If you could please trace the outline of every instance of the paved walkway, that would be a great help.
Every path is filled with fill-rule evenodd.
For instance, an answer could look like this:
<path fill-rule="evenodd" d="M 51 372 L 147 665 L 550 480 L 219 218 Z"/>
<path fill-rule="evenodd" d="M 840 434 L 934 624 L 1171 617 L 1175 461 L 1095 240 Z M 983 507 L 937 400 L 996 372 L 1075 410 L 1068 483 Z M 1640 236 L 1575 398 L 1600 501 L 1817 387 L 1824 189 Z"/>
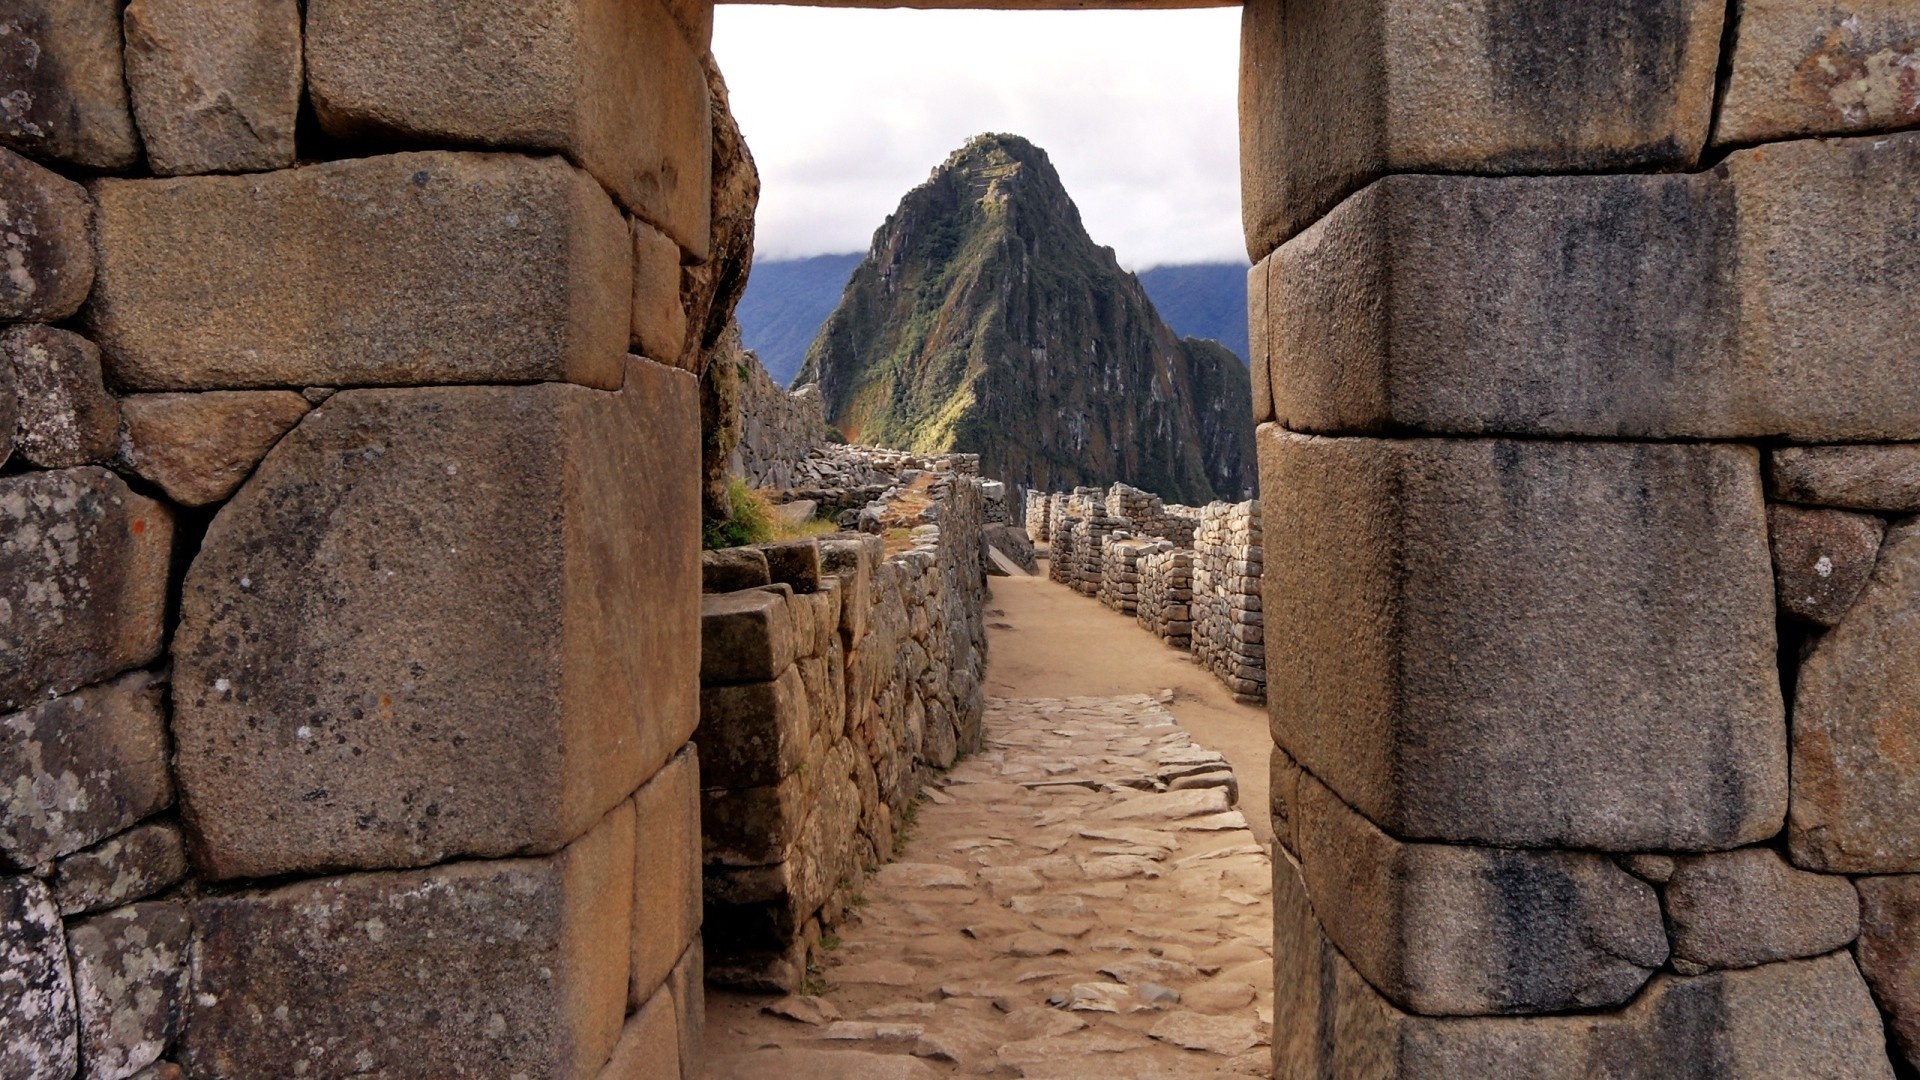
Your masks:
<path fill-rule="evenodd" d="M 986 752 L 963 762 L 924 797 L 900 859 L 877 872 L 817 978 L 816 995 L 778 1000 L 712 993 L 708 1021 L 709 1074 L 715 1080 L 914 1080 L 951 1075 L 1023 1077 L 1033 1080 L 1135 1080 L 1268 1075 L 1267 1037 L 1271 1022 L 1271 923 L 1269 859 L 1232 803 L 1236 782 L 1222 755 L 1199 746 L 1154 696 L 1125 695 L 1055 699 L 989 699 Z M 1088 601 L 1086 619 L 1120 618 Z"/>

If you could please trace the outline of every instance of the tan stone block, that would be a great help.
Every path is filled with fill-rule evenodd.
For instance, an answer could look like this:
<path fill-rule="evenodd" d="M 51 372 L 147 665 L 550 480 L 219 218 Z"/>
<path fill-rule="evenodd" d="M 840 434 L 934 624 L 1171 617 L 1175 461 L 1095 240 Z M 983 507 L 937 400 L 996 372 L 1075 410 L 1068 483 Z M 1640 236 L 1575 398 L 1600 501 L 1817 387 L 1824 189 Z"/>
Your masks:
<path fill-rule="evenodd" d="M 74 314 L 86 299 L 95 277 L 95 256 L 92 240 L 94 207 L 84 188 L 9 151 L 0 148 L 0 255 L 9 271 L 0 277 L 0 320 L 56 322 Z"/>
<path fill-rule="evenodd" d="M 1703 969 L 1747 967 L 1778 960 L 1813 956 L 1842 948 L 1856 938 L 1860 927 L 1859 902 L 1849 881 L 1842 877 L 1809 873 L 1792 868 L 1771 848 L 1749 848 L 1725 853 L 1679 858 L 1664 892 L 1666 912 L 1674 946 L 1674 964 L 1690 975 Z"/>
<path fill-rule="evenodd" d="M 1241 152 L 1247 246 L 1255 262 L 1369 181 L 1387 173 L 1544 173 L 1689 165 L 1696 161 L 1707 139 L 1726 6 L 1707 0 L 1604 0 L 1570 5 L 1547 0 L 1368 0 L 1364 2 L 1252 0 L 1242 16 Z"/>
<path fill-rule="evenodd" d="M 211 526 L 186 582 L 176 646 L 174 735 L 185 817 L 204 871 L 217 877 L 433 863 L 451 857 L 553 851 L 579 835 L 684 745 L 697 721 L 697 442 L 695 387 L 691 374 L 633 359 L 624 391 L 614 394 L 563 385 L 346 391 L 327 399 L 282 441 Z"/>
<path fill-rule="evenodd" d="M 185 904 L 174 902 L 140 903 L 75 922 L 66 930 L 78 1008 L 80 1058 L 86 1077 L 127 1077 L 155 1062 L 179 1035 L 179 1020 L 186 1007 L 187 964 L 193 928 Z"/>
<path fill-rule="evenodd" d="M 1249 269 L 1247 288 L 1249 328 L 1249 361 L 1253 403 L 1253 416 L 1256 425 L 1272 421 L 1274 416 L 1269 370 L 1271 359 L 1267 312 L 1270 257 L 1255 264 Z"/>
<path fill-rule="evenodd" d="M 1885 528 L 1884 520 L 1870 515 L 1776 504 L 1768 506 L 1769 532 L 1775 567 L 1777 600 L 1782 610 L 1822 626 L 1831 626 L 1840 621 L 1865 586 L 1873 570 Z"/>
<path fill-rule="evenodd" d="M 791 665 L 795 657 L 794 632 L 784 596 L 773 590 L 752 590 L 701 596 L 701 682 L 709 687 L 722 683 L 769 681 L 780 677 Z"/>
<path fill-rule="evenodd" d="M 1920 720 L 1911 705 L 1920 688 L 1920 632 L 1912 616 L 1920 600 L 1920 526 L 1909 520 L 1889 530 L 1869 582 L 1843 620 L 1821 639 L 1799 669 L 1793 709 L 1792 790 L 1789 838 L 1792 860 L 1803 868 L 1840 873 L 1896 873 L 1920 869 L 1920 759 L 1910 747 L 1920 744 Z"/>
<path fill-rule="evenodd" d="M 188 871 L 184 839 L 177 825 L 169 821 L 144 824 L 58 860 L 52 880 L 53 893 L 62 915 L 74 915 L 128 903 L 155 893 L 184 879 Z"/>
<path fill-rule="evenodd" d="M 698 758 L 692 746 L 683 749 L 634 795 L 638 826 L 634 884 L 634 916 L 631 943 L 629 1006 L 636 1008 L 666 980 L 698 934 L 701 920 L 701 876 L 702 854 Z"/>
<path fill-rule="evenodd" d="M 1293 643 L 1271 653 L 1268 692 L 1275 742 L 1358 810 L 1396 836 L 1498 846 L 1557 846 L 1618 851 L 1724 848 L 1766 839 L 1779 829 L 1786 803 L 1786 726 L 1778 682 L 1772 581 L 1756 452 L 1744 447 L 1664 444 L 1338 439 L 1296 435 L 1267 424 L 1259 432 L 1267 551 L 1264 610 L 1267 625 L 1288 627 Z"/>
<path fill-rule="evenodd" d="M 173 518 L 162 504 L 136 494 L 105 468 L 86 468 L 0 477 L 0 609 L 11 614 L 0 626 L 0 709 L 17 709 L 50 694 L 64 693 L 152 661 L 161 650 L 173 532 Z"/>
<path fill-rule="evenodd" d="M 1860 902 L 1860 939 L 1855 948 L 1858 964 L 1887 1020 L 1893 1047 L 1909 1068 L 1920 1068 L 1920 876 L 1863 877 L 1855 882 Z"/>
<path fill-rule="evenodd" d="M 1920 512 L 1920 445 L 1897 445 L 1809 446 L 1785 447 L 1769 451 L 1768 485 L 1771 498 L 1797 503 L 1906 514 Z"/>
<path fill-rule="evenodd" d="M 76 1012 L 70 968 L 60 916 L 44 884 L 32 877 L 0 877 L 0 974 L 0 1028 L 8 1036 L 0 1041 L 0 1075 L 23 1080 L 71 1080 L 78 1066 Z"/>
<path fill-rule="evenodd" d="M 189 506 L 202 506 L 226 500 L 237 489 L 273 445 L 309 411 L 310 405 L 302 395 L 289 391 L 215 391 L 203 393 L 141 394 L 123 398 L 119 406 L 125 426 L 121 454 L 132 471 L 160 487 L 173 501 Z"/>
<path fill-rule="evenodd" d="M 785 860 L 799 839 L 811 801 L 812 787 L 807 777 L 791 773 L 772 786 L 741 789 L 713 788 L 703 790 L 701 797 L 703 858 L 706 865 L 763 866 Z"/>
<path fill-rule="evenodd" d="M 0 856 L 16 867 L 32 868 L 89 846 L 168 806 L 174 793 L 167 769 L 167 737 L 162 705 L 164 686 L 147 673 L 138 672 L 59 697 L 0 718 Z"/>
<path fill-rule="evenodd" d="M 306 31 L 309 88 L 320 123 L 331 134 L 564 153 L 597 177 L 630 211 L 661 229 L 698 261 L 708 256 L 712 135 L 706 80 L 698 56 L 664 0 L 537 0 L 513 5 L 491 0 L 314 0 L 308 5 Z"/>
<path fill-rule="evenodd" d="M 1847 0 L 1841 3 L 1820 3 L 1807 0 L 1739 0 L 1734 9 L 1737 31 L 1713 141 L 1719 146 L 1819 135 L 1840 135 L 1897 128 L 1920 122 L 1920 12 L 1907 0 Z"/>
<path fill-rule="evenodd" d="M 113 170 L 129 168 L 138 161 L 139 151 L 123 76 L 121 16 L 119 0 L 12 0 L 0 14 L 0 143 L 26 154 L 91 168 Z"/>
<path fill-rule="evenodd" d="M 704 1066 L 705 1014 L 703 944 L 697 935 L 669 976 L 668 986 L 672 993 L 678 1015 L 679 1057 L 681 1068 L 681 1080 L 708 1080 Z"/>
<path fill-rule="evenodd" d="M 671 991 L 663 984 L 641 1003 L 627 1020 L 609 1061 L 599 1074 L 601 1080 L 681 1080 L 682 1071 L 679 1056 L 678 1016 Z"/>
<path fill-rule="evenodd" d="M 351 875 L 197 900 L 192 911 L 200 937 L 181 1060 L 194 1077 L 281 1076 L 289 1062 L 306 1062 L 315 1076 L 374 1074 L 397 1078 L 595 1077 L 620 1037 L 627 987 L 627 951 L 619 946 L 630 930 L 635 819 L 630 804 L 622 803 L 592 830 L 559 853 L 544 858 L 450 863 L 424 870 Z"/>
<path fill-rule="evenodd" d="M 160 176 L 289 168 L 295 161 L 295 130 L 303 82 L 301 15 L 298 0 L 133 0 L 125 9 L 126 79 L 151 169 Z"/>
<path fill-rule="evenodd" d="M 116 452 L 121 417 L 118 403 L 104 385 L 99 349 L 84 338 L 70 332 L 40 325 L 14 326 L 0 333 L 0 365 L 11 365 L 19 402 L 14 438 L 15 452 L 23 459 L 44 468 L 57 469 L 109 462 Z"/>
<path fill-rule="evenodd" d="M 813 726 L 803 677 L 790 665 L 778 679 L 769 682 L 703 687 L 700 694 L 700 723 L 693 736 L 700 753 L 702 784 L 707 787 L 740 789 L 777 784 L 801 765 Z"/>
<path fill-rule="evenodd" d="M 96 181 L 100 272 L 86 316 L 115 385 L 134 390 L 158 390 L 567 381 L 614 390 L 621 384 L 630 320 L 632 247 L 625 220 L 591 177 L 556 157 L 429 152 L 350 159 L 260 175 Z"/>
<path fill-rule="evenodd" d="M 634 287 L 631 342 L 636 351 L 647 357 L 669 365 L 681 366 L 687 342 L 687 317 L 680 300 L 681 266 L 682 249 L 673 240 L 641 221 L 631 222 L 634 242 Z"/>

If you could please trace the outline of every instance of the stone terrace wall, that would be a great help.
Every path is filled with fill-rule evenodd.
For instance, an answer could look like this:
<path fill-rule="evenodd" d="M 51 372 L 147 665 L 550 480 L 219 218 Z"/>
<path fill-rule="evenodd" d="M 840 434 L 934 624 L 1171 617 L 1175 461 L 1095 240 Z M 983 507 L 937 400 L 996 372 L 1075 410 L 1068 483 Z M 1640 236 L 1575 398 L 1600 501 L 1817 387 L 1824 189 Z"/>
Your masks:
<path fill-rule="evenodd" d="M 1368 0 L 1343 6 L 1249 0 L 1243 31 L 1243 164 L 1266 550 L 1265 611 L 1289 638 L 1268 652 L 1277 834 L 1275 1075 L 1368 1076 L 1892 1077 L 1891 1056 L 1920 1067 L 1920 735 L 1912 702 L 1920 629 L 1920 485 L 1920 130 L 1914 79 L 1920 12 L 1912 3 L 1635 3 L 1460 5 L 1441 0 Z"/>
<path fill-rule="evenodd" d="M 816 385 L 807 385 L 790 393 L 778 385 L 751 351 L 741 350 L 737 362 L 744 368 L 739 405 L 741 436 L 728 467 L 731 473 L 742 477 L 753 487 L 787 489 L 800 485 L 802 475 L 798 467 L 821 442 L 826 428 L 824 404 Z"/>
<path fill-rule="evenodd" d="M 15 1080 L 199 1077 L 636 1077 L 701 1076 L 696 763 L 700 421 L 687 311 L 730 238 L 714 232 L 707 7 L 697 4 L 444 0 L 23 0 L 0 8 L 0 396 L 0 885 L 0 1075 Z"/>
<path fill-rule="evenodd" d="M 696 738 L 702 753 L 708 971 L 714 981 L 745 988 L 796 990 L 823 931 L 837 923 L 866 870 L 888 858 L 901 817 L 931 770 L 946 768 L 981 744 L 985 656 L 981 481 L 948 471 L 927 489 L 931 500 L 910 507 L 901 491 L 862 512 L 875 529 L 911 537 L 889 540 L 876 532 L 709 553 L 703 621 L 702 718 Z"/>

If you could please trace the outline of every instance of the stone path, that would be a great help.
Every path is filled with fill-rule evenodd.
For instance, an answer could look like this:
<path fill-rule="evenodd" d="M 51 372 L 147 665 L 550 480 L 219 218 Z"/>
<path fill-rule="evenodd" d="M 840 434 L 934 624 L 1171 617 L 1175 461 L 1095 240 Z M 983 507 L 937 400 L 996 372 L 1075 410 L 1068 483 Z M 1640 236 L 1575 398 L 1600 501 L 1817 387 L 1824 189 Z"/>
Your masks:
<path fill-rule="evenodd" d="M 985 752 L 959 765 L 923 798 L 902 857 L 873 876 L 817 979 L 818 996 L 774 1000 L 713 993 L 707 1028 L 712 1080 L 910 1080 L 949 1075 L 1020 1077 L 1039 1080 L 1173 1080 L 1190 1077 L 1267 1076 L 1272 1013 L 1270 860 L 1231 805 L 1237 783 L 1222 756 L 1197 745 L 1155 698 L 990 699 Z"/>

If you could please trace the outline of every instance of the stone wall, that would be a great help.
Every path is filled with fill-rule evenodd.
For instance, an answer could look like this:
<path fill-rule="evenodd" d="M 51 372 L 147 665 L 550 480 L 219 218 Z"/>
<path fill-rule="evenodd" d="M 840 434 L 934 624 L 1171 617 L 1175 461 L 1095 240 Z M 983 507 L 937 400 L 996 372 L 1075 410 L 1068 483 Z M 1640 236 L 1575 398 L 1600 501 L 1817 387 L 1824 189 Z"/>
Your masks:
<path fill-rule="evenodd" d="M 797 990 L 822 933 L 838 921 L 866 871 L 889 857 L 903 814 L 931 770 L 944 769 L 981 744 L 985 656 L 981 482 L 970 474 L 906 469 L 888 496 L 860 511 L 869 532 L 708 553 L 703 622 L 701 722 L 696 738 L 702 757 L 708 974 L 715 981 L 739 988 Z"/>
<path fill-rule="evenodd" d="M 450 0 L 24 0 L 0 10 L 0 245 L 9 266 L 0 289 L 0 807 L 0 1074 L 14 1080 L 377 1075 L 391 1077 L 630 1077 L 701 1076 L 697 819 L 699 417 L 681 272 L 713 260 L 707 8 L 697 4 Z"/>
<path fill-rule="evenodd" d="M 1191 647 L 1196 660 L 1226 683 L 1240 701 L 1257 704 L 1265 700 L 1266 684 L 1263 601 L 1261 591 L 1264 555 L 1260 503 L 1256 500 L 1237 504 L 1214 503 L 1203 509 L 1193 540 L 1191 617 L 1193 622 Z"/>
<path fill-rule="evenodd" d="M 732 474 L 743 477 L 750 486 L 782 490 L 799 486 L 801 475 L 796 465 L 807 459 L 826 431 L 824 404 L 817 385 L 809 384 L 790 393 L 776 383 L 752 351 L 741 349 L 733 355 L 743 374 L 739 404 L 741 438 L 728 465 Z"/>
<path fill-rule="evenodd" d="M 1193 551 L 1177 547 L 1170 541 L 1157 541 L 1142 549 L 1137 561 L 1140 582 L 1136 607 L 1137 622 L 1176 648 L 1190 649 L 1193 632 Z"/>
<path fill-rule="evenodd" d="M 1277 860 L 1275 1075 L 1290 1077 L 1588 1076 L 1885 1077 L 1920 1064 L 1920 759 L 1911 750 L 1920 421 L 1920 130 L 1914 83 L 1920 15 L 1911 3 L 1739 2 L 1460 5 L 1440 0 L 1374 0 L 1343 6 L 1250 0 L 1242 40 L 1243 164 L 1266 549 L 1265 610 L 1289 635 L 1269 648 Z"/>

